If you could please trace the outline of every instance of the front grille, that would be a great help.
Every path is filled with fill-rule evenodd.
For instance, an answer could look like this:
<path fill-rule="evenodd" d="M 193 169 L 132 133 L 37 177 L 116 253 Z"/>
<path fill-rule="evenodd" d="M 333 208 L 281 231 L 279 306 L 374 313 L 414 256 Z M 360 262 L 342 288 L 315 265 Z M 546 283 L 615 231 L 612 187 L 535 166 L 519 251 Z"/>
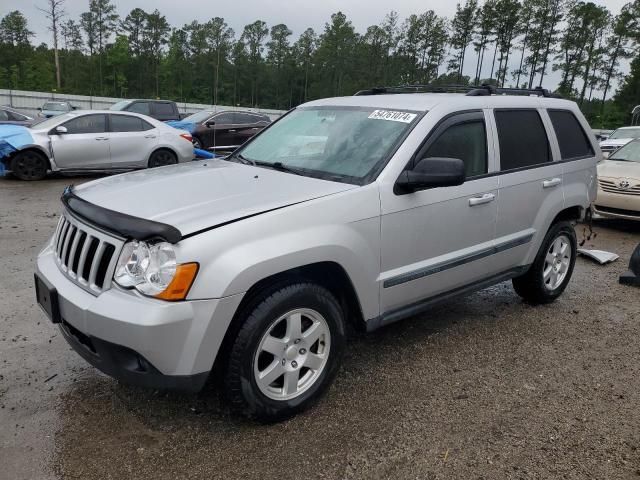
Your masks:
<path fill-rule="evenodd" d="M 640 196 L 640 184 L 635 185 L 631 184 L 628 188 L 624 188 L 620 187 L 619 182 L 611 181 L 612 180 L 599 179 L 599 184 L 602 190 L 608 193 L 611 193 L 627 195 L 633 195 Z"/>
<path fill-rule="evenodd" d="M 69 277 L 72 281 L 96 296 L 110 287 L 119 252 L 124 242 L 123 240 L 109 235 L 92 227 L 81 223 L 74 217 L 66 213 L 61 216 L 53 241 L 56 261 L 61 271 Z"/>

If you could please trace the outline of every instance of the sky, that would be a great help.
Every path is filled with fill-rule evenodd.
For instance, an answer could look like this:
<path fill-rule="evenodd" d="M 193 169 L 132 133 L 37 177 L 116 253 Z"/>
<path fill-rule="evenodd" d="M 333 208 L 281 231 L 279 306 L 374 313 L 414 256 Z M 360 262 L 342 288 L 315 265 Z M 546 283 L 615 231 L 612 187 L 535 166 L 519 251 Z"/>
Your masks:
<path fill-rule="evenodd" d="M 179 27 L 196 19 L 202 23 L 215 16 L 223 17 L 238 36 L 246 25 L 258 19 L 266 21 L 269 26 L 284 22 L 292 30 L 294 39 L 308 27 L 314 28 L 317 33 L 321 33 L 331 14 L 340 10 L 351 20 L 357 31 L 363 33 L 368 26 L 379 23 L 390 10 L 397 11 L 401 20 L 413 13 L 420 13 L 430 9 L 434 10 L 437 14 L 451 18 L 455 12 L 457 2 L 453 0 L 326 0 L 241 0 L 237 1 L 203 0 L 112 0 L 122 18 L 133 8 L 139 7 L 147 11 L 151 11 L 156 8 L 164 15 L 172 26 Z M 37 7 L 44 7 L 47 0 L 33 0 L 22 3 L 15 0 L 1 0 L 0 5 L 0 17 L 17 8 L 27 17 L 30 29 L 35 32 L 34 43 L 51 43 L 51 34 L 47 29 L 47 20 Z M 64 8 L 69 18 L 77 19 L 82 12 L 88 10 L 89 0 L 65 0 Z M 605 6 L 616 15 L 629 0 L 594 0 L 597 4 Z M 557 82 L 557 74 L 551 74 L 547 87 L 553 88 Z M 474 70 L 473 62 L 467 62 L 470 70 Z M 465 67 L 465 74 L 471 73 Z"/>

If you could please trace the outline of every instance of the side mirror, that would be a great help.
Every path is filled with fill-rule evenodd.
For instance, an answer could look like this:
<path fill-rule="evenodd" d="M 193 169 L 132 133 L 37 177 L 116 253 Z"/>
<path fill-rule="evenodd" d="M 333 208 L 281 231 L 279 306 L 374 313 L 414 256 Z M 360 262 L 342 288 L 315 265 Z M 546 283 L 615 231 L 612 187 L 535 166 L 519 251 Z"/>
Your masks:
<path fill-rule="evenodd" d="M 215 125 L 215 121 L 211 120 L 210 120 L 205 123 L 205 124 L 206 127 L 210 128 L 214 126 Z"/>
<path fill-rule="evenodd" d="M 55 132 L 60 135 L 61 134 L 66 134 L 68 131 L 66 127 L 62 126 L 58 126 L 55 128 Z"/>
<path fill-rule="evenodd" d="M 432 157 L 420 160 L 412 170 L 405 170 L 401 175 L 397 181 L 394 189 L 396 193 L 404 194 L 432 188 L 462 185 L 465 180 L 465 166 L 463 161 L 459 159 L 439 157 Z"/>
<path fill-rule="evenodd" d="M 71 106 L 72 110 L 76 110 L 80 107 L 77 106 Z"/>
<path fill-rule="evenodd" d="M 42 112 L 43 108 L 42 110 L 42 107 L 38 107 L 37 110 L 41 112 Z"/>

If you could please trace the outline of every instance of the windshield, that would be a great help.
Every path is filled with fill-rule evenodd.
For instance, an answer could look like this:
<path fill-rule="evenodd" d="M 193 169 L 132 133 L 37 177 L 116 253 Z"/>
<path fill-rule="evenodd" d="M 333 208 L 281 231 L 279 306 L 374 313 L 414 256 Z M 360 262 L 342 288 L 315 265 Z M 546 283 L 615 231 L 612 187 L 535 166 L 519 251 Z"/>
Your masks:
<path fill-rule="evenodd" d="M 613 132 L 609 138 L 610 139 L 633 138 L 640 138 L 640 127 L 636 128 L 631 128 L 619 129 Z"/>
<path fill-rule="evenodd" d="M 183 121 L 195 123 L 200 123 L 206 120 L 212 116 L 215 112 L 209 111 L 202 111 L 195 113 L 184 118 Z"/>
<path fill-rule="evenodd" d="M 273 165 L 280 164 L 299 171 L 303 175 L 359 184 L 385 164 L 389 156 L 419 116 L 414 112 L 381 110 L 372 108 L 346 107 L 303 107 L 291 112 L 255 138 L 240 152 L 243 158 L 249 161 Z"/>
<path fill-rule="evenodd" d="M 618 150 L 607 159 L 611 160 L 630 161 L 640 163 L 640 141 L 632 141 L 624 146 Z"/>
<path fill-rule="evenodd" d="M 109 109 L 111 110 L 120 111 L 127 107 L 132 101 L 130 100 L 122 100 L 112 105 Z"/>
<path fill-rule="evenodd" d="M 49 102 L 44 104 L 45 105 L 41 108 L 44 110 L 55 111 L 67 111 L 68 109 L 67 105 L 64 103 L 57 103 Z"/>
<path fill-rule="evenodd" d="M 49 129 L 54 127 L 66 121 L 77 116 L 71 113 L 61 115 L 55 116 L 33 125 L 33 128 L 42 129 Z"/>

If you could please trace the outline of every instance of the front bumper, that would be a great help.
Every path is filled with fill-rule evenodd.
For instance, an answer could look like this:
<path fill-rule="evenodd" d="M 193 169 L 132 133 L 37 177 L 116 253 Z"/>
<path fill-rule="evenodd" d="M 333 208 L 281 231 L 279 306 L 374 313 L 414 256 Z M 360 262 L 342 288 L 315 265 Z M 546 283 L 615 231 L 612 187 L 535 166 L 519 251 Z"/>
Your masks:
<path fill-rule="evenodd" d="M 84 359 L 105 373 L 128 383 L 157 388 L 173 388 L 196 391 L 202 387 L 212 367 L 228 326 L 242 298 L 242 294 L 216 299 L 169 302 L 148 298 L 133 292 L 114 287 L 95 296 L 76 285 L 60 271 L 54 259 L 53 249 L 49 245 L 38 256 L 36 270 L 38 275 L 57 290 L 61 322 L 60 328 L 65 339 Z"/>
<path fill-rule="evenodd" d="M 633 220 L 640 220 L 640 196 L 628 194 L 606 192 L 599 186 L 596 200 L 593 206 L 594 213 L 605 217 L 618 218 Z"/>

